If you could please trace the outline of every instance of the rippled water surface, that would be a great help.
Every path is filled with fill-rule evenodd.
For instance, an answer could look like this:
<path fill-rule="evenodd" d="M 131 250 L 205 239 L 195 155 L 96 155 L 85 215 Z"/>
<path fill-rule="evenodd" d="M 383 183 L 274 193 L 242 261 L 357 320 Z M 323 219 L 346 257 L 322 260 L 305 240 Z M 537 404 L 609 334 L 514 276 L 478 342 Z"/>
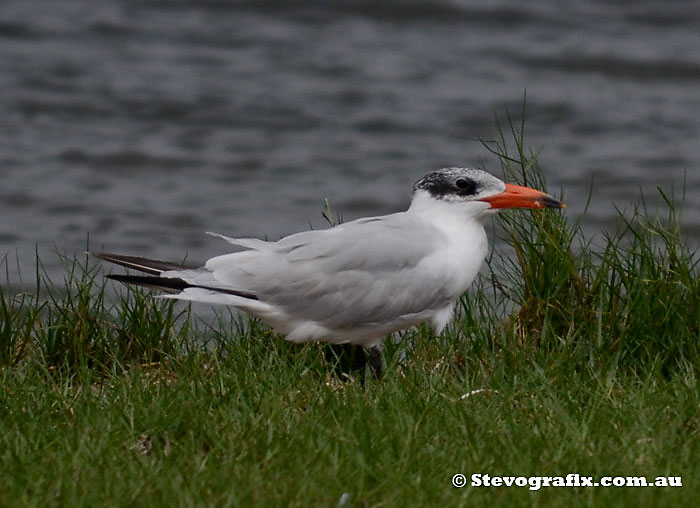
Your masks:
<path fill-rule="evenodd" d="M 371 1 L 280 2 L 64 0 L 60 2 L 5 0 L 0 7 L 0 255 L 20 256 L 22 268 L 31 274 L 35 245 L 53 278 L 62 278 L 62 268 L 51 252 L 54 248 L 70 254 L 84 250 L 88 233 L 93 248 L 165 258 L 203 260 L 228 248 L 219 240 L 203 235 L 204 230 L 274 239 L 309 227 L 324 227 L 320 212 L 324 196 L 347 218 L 392 212 L 407 206 L 411 184 L 426 171 L 445 165 L 475 165 L 499 172 L 497 163 L 475 139 L 494 137 L 493 114 L 503 119 L 509 110 L 518 120 L 526 91 L 526 143 L 537 151 L 553 194 L 562 189 L 571 215 L 582 213 L 592 177 L 596 185 L 584 227 L 591 236 L 612 223 L 616 206 L 628 209 L 641 190 L 654 197 L 656 185 L 686 187 L 685 232 L 696 240 L 700 235 L 700 3 L 696 1 L 644 2 L 534 2 L 401 1 L 382 7 Z"/>

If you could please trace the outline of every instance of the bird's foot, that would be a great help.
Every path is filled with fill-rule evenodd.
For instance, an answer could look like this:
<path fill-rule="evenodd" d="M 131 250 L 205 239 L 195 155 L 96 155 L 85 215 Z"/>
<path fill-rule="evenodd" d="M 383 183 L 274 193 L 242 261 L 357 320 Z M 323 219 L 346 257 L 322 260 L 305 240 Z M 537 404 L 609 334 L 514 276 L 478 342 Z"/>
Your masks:
<path fill-rule="evenodd" d="M 352 379 L 354 374 L 359 376 L 363 386 L 365 383 L 366 370 L 368 366 L 376 380 L 380 379 L 382 371 L 382 361 L 381 352 L 379 348 L 375 346 L 368 349 L 358 345 L 346 344 L 327 344 L 324 349 L 325 360 L 331 364 L 333 373 L 341 380 L 346 381 Z"/>

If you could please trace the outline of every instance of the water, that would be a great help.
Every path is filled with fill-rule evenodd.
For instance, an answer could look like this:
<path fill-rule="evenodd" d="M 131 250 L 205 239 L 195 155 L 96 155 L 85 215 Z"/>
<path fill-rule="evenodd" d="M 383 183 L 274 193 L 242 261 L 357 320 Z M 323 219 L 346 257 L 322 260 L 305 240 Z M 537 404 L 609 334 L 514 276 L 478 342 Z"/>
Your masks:
<path fill-rule="evenodd" d="M 408 205 L 410 185 L 426 171 L 445 165 L 474 165 L 498 172 L 497 162 L 474 138 L 492 138 L 494 113 L 502 119 L 509 110 L 517 119 L 527 92 L 526 144 L 541 151 L 539 158 L 553 193 L 563 190 L 572 217 L 582 212 L 592 177 L 596 187 L 584 227 L 591 236 L 612 225 L 616 207 L 629 208 L 642 191 L 654 198 L 656 185 L 681 187 L 686 178 L 685 233 L 692 239 L 700 238 L 700 5 L 698 1 L 562 3 L 548 0 L 527 2 L 405 1 L 382 7 L 371 1 L 321 2 L 263 1 L 236 2 L 73 0 L 3 1 L 0 12 L 0 255 L 19 256 L 21 269 L 31 278 L 35 245 L 53 278 L 60 280 L 64 272 L 52 250 L 73 254 L 84 250 L 88 233 L 92 248 L 178 260 L 200 261 L 227 250 L 227 245 L 202 233 L 211 230 L 235 236 L 279 237 L 310 227 L 325 227 L 319 212 L 325 196 L 346 219 L 401 210 Z"/>

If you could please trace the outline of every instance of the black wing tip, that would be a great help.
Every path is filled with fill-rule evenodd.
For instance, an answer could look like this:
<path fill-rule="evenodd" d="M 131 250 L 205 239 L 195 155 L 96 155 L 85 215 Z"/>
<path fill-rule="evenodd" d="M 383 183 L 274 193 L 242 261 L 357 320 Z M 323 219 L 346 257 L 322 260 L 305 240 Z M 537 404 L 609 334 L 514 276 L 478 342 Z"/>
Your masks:
<path fill-rule="evenodd" d="M 93 257 L 104 260 L 108 260 L 116 255 L 104 252 L 90 251 L 84 251 L 84 254 Z"/>
<path fill-rule="evenodd" d="M 108 274 L 106 278 L 129 285 L 131 284 L 162 290 L 172 292 L 180 292 L 190 286 L 187 282 L 182 279 L 176 278 L 169 278 L 154 276 L 140 275 Z"/>
<path fill-rule="evenodd" d="M 157 260 L 143 257 L 115 254 L 104 252 L 86 251 L 86 254 L 108 262 L 153 275 L 158 275 L 166 271 L 190 270 L 197 267 L 174 262 Z"/>
<path fill-rule="evenodd" d="M 220 288 L 191 284 L 180 278 L 174 278 L 144 275 L 107 274 L 106 278 L 129 285 L 133 284 L 150 288 L 176 293 L 181 292 L 188 288 L 198 288 L 206 290 L 253 300 L 258 300 L 258 296 L 253 293 L 224 288 Z"/>

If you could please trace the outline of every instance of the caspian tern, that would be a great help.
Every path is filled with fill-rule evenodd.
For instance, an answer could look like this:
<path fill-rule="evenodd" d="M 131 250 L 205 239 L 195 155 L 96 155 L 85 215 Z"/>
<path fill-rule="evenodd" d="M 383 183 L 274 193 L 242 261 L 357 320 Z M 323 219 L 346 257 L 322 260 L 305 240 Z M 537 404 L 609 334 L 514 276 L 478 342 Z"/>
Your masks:
<path fill-rule="evenodd" d="M 312 230 L 291 235 L 274 242 L 251 238 L 231 238 L 211 233 L 244 250 L 211 258 L 200 268 L 137 257 L 100 253 L 89 253 L 98 258 L 140 271 L 146 275 L 107 275 L 112 280 L 157 288 L 173 293 L 164 297 L 233 306 L 257 317 L 294 342 L 320 341 L 335 344 L 352 344 L 372 348 L 392 333 L 426 321 L 430 322 L 436 334 L 440 333 L 451 319 L 456 302 L 473 282 L 487 254 L 487 239 L 483 221 L 498 210 L 506 208 L 564 208 L 561 202 L 538 190 L 509 184 L 481 170 L 451 167 L 430 172 L 415 183 L 410 207 L 406 211 L 382 216 L 362 218 L 323 230 Z M 377 376 L 382 366 L 376 348 L 371 350 L 369 361 Z"/>

